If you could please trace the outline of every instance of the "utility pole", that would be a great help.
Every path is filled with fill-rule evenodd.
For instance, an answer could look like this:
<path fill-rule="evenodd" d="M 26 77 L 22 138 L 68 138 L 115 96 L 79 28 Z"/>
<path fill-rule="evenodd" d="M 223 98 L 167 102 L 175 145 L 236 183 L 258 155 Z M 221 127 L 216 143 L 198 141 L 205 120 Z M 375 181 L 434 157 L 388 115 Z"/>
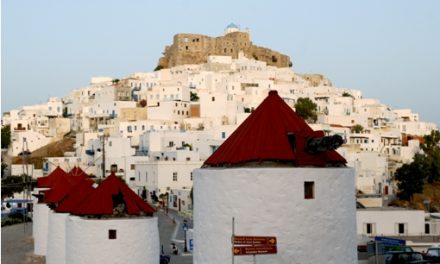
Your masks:
<path fill-rule="evenodd" d="M 30 198 L 31 179 L 28 183 L 27 177 L 29 177 L 28 165 L 27 160 L 28 156 L 30 153 L 28 148 L 28 144 L 26 138 L 23 138 L 23 142 L 21 155 L 23 168 L 22 178 L 23 182 L 23 197 L 24 203 L 23 222 L 25 223 L 24 228 L 24 233 L 26 230 L 26 222 L 28 214 L 28 201 Z"/>
<path fill-rule="evenodd" d="M 187 245 L 187 232 L 188 228 L 187 224 L 187 220 L 186 219 L 182 222 L 184 222 L 183 228 L 184 232 L 184 252 L 186 253 L 188 252 Z"/>
<path fill-rule="evenodd" d="M 102 139 L 102 146 L 103 144 L 102 151 L 102 158 L 103 156 L 102 165 L 102 178 L 105 178 L 105 135 L 103 132 Z"/>

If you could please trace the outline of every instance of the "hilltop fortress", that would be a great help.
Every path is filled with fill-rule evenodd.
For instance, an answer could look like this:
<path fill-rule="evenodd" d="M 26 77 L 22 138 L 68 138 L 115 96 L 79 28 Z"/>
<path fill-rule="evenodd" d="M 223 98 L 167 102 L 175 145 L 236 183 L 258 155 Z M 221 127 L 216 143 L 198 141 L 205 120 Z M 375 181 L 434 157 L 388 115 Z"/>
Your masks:
<path fill-rule="evenodd" d="M 187 64 L 199 64 L 206 63 L 209 55 L 217 55 L 230 56 L 236 60 L 240 51 L 247 57 L 266 62 L 269 66 L 284 67 L 291 67 L 292 63 L 289 56 L 285 55 L 273 50 L 255 45 L 251 42 L 249 33 L 242 31 L 235 24 L 231 23 L 225 28 L 224 36 L 216 37 L 212 37 L 199 34 L 175 34 L 173 44 L 165 47 L 164 56 L 159 59 L 158 68 L 170 68 L 176 66 Z"/>

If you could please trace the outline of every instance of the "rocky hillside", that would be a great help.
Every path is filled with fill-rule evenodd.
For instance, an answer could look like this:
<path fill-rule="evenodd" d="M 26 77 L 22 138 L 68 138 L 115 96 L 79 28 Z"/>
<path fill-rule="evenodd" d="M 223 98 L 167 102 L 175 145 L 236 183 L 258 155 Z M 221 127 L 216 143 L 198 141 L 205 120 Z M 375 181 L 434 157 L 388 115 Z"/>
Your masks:
<path fill-rule="evenodd" d="M 417 193 L 413 195 L 411 201 L 397 200 L 393 201 L 390 205 L 393 205 L 401 207 L 425 210 L 427 209 L 423 202 L 429 199 L 430 203 L 429 208 L 431 212 L 440 212 L 440 182 L 436 182 L 432 184 L 425 183 L 423 190 L 423 193 Z"/>
<path fill-rule="evenodd" d="M 75 139 L 70 137 L 64 137 L 63 139 L 49 144 L 41 148 L 36 150 L 31 153 L 30 157 L 28 157 L 28 164 L 35 164 L 35 169 L 42 169 L 43 163 L 43 159 L 47 157 L 63 157 L 65 152 L 74 151 Z M 13 164 L 22 164 L 22 157 L 15 157 L 11 160 Z"/>

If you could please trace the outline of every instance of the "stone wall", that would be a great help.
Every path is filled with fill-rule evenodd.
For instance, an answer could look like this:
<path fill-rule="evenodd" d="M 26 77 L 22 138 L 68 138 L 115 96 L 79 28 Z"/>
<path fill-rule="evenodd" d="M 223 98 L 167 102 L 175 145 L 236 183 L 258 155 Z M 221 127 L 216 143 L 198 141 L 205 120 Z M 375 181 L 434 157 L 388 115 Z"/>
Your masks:
<path fill-rule="evenodd" d="M 246 57 L 266 62 L 269 65 L 279 67 L 291 67 L 292 63 L 289 56 L 280 53 L 271 49 L 253 45 L 247 32 L 233 32 L 216 38 L 198 34 L 175 34 L 172 46 L 166 46 L 163 57 L 159 59 L 159 66 L 162 68 L 169 68 L 180 65 L 189 64 L 199 64 L 206 63 L 209 55 L 215 55 L 230 56 L 236 60 L 240 51 L 242 51 Z"/>

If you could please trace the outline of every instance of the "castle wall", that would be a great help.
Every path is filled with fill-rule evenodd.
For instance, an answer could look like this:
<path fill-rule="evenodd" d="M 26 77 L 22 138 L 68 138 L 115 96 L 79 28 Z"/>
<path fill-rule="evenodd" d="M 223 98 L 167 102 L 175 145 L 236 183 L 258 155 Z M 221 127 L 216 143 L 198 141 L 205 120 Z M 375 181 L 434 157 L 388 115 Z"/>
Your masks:
<path fill-rule="evenodd" d="M 214 55 L 230 56 L 236 60 L 240 51 L 243 52 L 246 57 L 264 61 L 269 65 L 279 67 L 291 67 L 290 57 L 270 49 L 253 45 L 247 32 L 238 32 L 230 33 L 220 37 L 211 37 L 199 34 L 175 34 L 172 46 L 165 47 L 164 56 L 159 61 L 159 65 L 163 68 L 169 68 L 186 64 L 202 64 L 207 62 L 209 55 Z"/>

